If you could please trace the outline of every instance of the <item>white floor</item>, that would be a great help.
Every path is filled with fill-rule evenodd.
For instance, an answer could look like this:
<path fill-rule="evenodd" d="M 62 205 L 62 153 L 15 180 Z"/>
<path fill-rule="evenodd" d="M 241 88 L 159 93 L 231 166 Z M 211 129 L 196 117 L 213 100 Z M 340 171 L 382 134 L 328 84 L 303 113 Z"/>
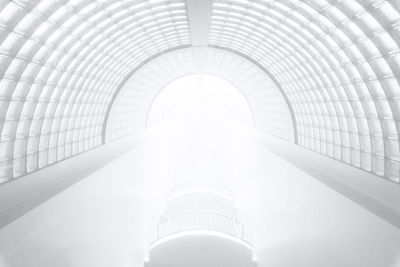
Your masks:
<path fill-rule="evenodd" d="M 260 267 L 396 267 L 400 266 L 400 231 L 269 152 L 256 144 L 234 136 L 214 139 L 198 137 L 188 138 L 166 136 L 144 144 L 38 207 L 11 224 L 0 230 L 0 267 L 89 267 L 123 267 L 142 266 L 148 244 L 155 238 L 157 222 L 162 211 L 166 194 L 172 186 L 188 181 L 213 181 L 230 187 L 236 197 L 241 221 L 245 224 L 247 240 L 254 245 Z"/>

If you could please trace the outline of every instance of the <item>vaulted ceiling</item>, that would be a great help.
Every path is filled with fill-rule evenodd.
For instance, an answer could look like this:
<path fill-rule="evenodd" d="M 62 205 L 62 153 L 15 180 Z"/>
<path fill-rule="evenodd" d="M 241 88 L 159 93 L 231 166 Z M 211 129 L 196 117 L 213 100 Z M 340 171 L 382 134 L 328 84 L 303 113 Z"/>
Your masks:
<path fill-rule="evenodd" d="M 193 72 L 202 71 L 221 76 L 237 85 L 248 98 L 253 109 L 261 112 L 255 117 L 256 127 L 301 146 L 387 179 L 399 184 L 400 73 L 400 1 L 391 0 L 203 0 L 72 0 L 0 0 L 0 182 L 6 182 L 94 148 L 146 126 L 134 126 L 128 121 L 136 116 L 145 119 L 134 105 L 143 105 L 146 111 L 154 94 L 172 79 Z M 147 98 L 143 103 L 129 102 L 129 109 L 118 104 L 127 103 L 124 97 L 144 91 Z M 199 63 L 199 54 L 207 56 Z M 165 64 L 175 67 L 165 70 Z M 111 138 L 106 134 L 114 131 Z"/>

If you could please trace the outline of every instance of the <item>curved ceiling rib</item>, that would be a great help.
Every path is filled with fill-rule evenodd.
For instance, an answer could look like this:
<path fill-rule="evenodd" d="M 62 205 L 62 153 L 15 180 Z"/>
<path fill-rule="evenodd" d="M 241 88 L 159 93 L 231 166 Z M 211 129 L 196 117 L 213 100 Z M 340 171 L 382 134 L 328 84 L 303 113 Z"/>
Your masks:
<path fill-rule="evenodd" d="M 297 123 L 298 143 L 302 146 L 399 183 L 399 145 L 400 91 L 398 78 L 400 74 L 400 22 L 399 5 L 396 1 L 374 0 L 346 0 L 342 1 L 310 0 L 305 1 L 297 0 L 215 0 L 213 4 L 208 45 L 234 50 L 247 55 L 266 69 L 277 79 L 293 108 Z"/>
<path fill-rule="evenodd" d="M 172 48 L 190 45 L 190 37 L 184 0 L 134 0 L 117 1 L 111 0 L 14 0 L 0 2 L 0 72 L 1 78 L 0 89 L 0 183 L 25 174 L 101 145 L 102 137 L 102 126 L 108 105 L 115 90 L 129 72 L 143 61 L 155 54 Z"/>
<path fill-rule="evenodd" d="M 170 82 L 180 77 L 192 74 L 201 73 L 214 75 L 229 81 L 241 91 L 253 112 L 253 117 L 255 128 L 288 141 L 294 142 L 295 133 L 293 115 L 289 106 L 275 82 L 259 67 L 245 58 L 234 53 L 215 48 L 195 47 L 176 50 L 162 55 L 146 64 L 135 73 L 124 85 L 112 105 L 106 125 L 105 134 L 106 142 L 112 141 L 146 128 L 147 117 L 153 102 L 161 90 Z"/>
<path fill-rule="evenodd" d="M 400 152 L 399 148 L 400 116 L 400 2 L 387 0 L 213 0 L 207 45 L 241 54 L 272 74 L 293 110 L 297 144 L 400 184 Z M 116 93 L 134 70 L 156 55 L 179 48 L 191 46 L 191 36 L 185 0 L 8 0 L 0 3 L 0 183 L 23 175 L 93 148 L 102 144 L 104 122 Z"/>

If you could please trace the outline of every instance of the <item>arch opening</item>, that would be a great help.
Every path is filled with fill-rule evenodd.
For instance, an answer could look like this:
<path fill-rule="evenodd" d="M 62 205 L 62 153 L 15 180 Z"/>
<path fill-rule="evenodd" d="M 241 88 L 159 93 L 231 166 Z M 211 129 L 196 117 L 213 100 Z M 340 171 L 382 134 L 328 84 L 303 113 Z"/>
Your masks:
<path fill-rule="evenodd" d="M 177 79 L 166 85 L 155 98 L 149 110 L 147 118 L 147 127 L 175 131 L 175 130 L 201 134 L 221 132 L 231 127 L 246 127 L 250 128 L 254 127 L 254 119 L 252 110 L 247 99 L 240 90 L 231 83 L 223 79 L 213 75 L 205 74 L 190 74 Z"/>
<path fill-rule="evenodd" d="M 214 80 L 222 79 L 227 84 L 234 87 L 238 98 L 242 98 L 243 105 L 250 109 L 247 113 L 251 114 L 252 119 L 247 119 L 250 125 L 258 130 L 285 140 L 294 142 L 296 136 L 293 115 L 288 103 L 277 85 L 265 71 L 251 61 L 240 55 L 225 50 L 208 47 L 191 47 L 177 50 L 164 54 L 152 60 L 141 67 L 123 84 L 111 106 L 104 128 L 104 144 L 140 131 L 148 127 L 150 110 L 162 90 L 176 80 L 189 75 L 206 75 L 215 76 Z M 200 101 L 192 99 L 193 104 L 186 108 L 193 108 Z M 191 113 L 182 110 L 181 114 L 186 116 Z M 236 120 L 242 115 L 236 114 Z M 218 100 L 223 103 L 228 99 L 222 100 Z M 216 116 L 211 115 L 214 121 Z M 237 107 L 231 109 L 237 111 Z M 228 117 L 227 121 L 232 121 Z M 225 105 L 221 103 L 220 107 Z"/>

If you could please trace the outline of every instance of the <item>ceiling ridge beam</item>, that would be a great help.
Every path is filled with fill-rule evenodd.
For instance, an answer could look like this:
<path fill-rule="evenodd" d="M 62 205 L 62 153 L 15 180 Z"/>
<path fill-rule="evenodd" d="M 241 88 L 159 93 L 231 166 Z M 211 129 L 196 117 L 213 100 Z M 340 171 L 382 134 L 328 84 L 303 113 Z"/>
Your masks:
<path fill-rule="evenodd" d="M 191 41 L 193 46 L 208 46 L 208 38 L 211 18 L 212 6 L 212 0 L 186 0 L 186 5 L 189 23 L 190 27 Z"/>

